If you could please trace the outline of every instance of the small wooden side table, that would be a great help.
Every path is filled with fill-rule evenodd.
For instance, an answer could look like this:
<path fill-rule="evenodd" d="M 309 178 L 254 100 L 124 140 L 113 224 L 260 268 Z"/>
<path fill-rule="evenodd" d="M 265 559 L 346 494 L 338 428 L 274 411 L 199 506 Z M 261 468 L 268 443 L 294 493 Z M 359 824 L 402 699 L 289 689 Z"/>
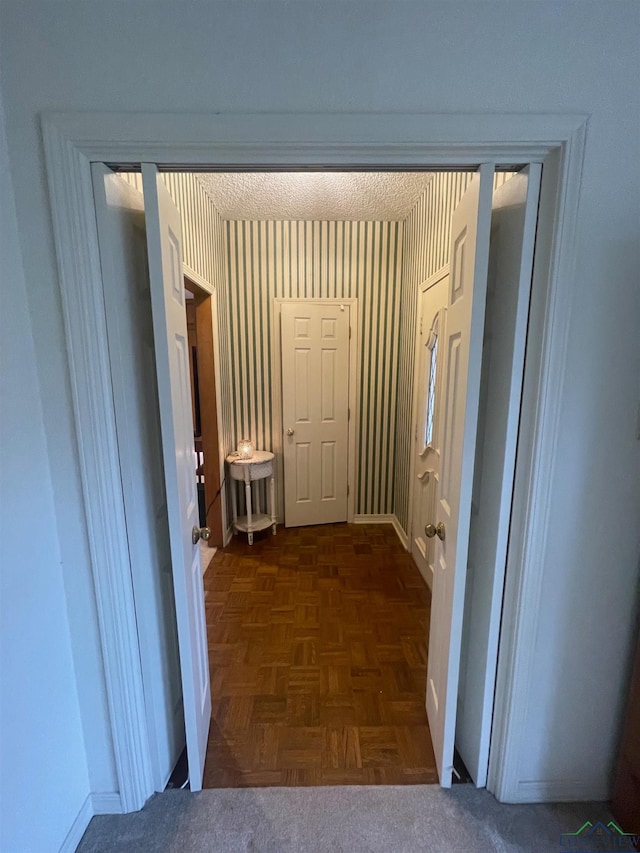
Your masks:
<path fill-rule="evenodd" d="M 248 533 L 248 544 L 252 546 L 254 532 L 266 529 L 271 526 L 274 536 L 276 532 L 274 465 L 274 453 L 267 451 L 255 451 L 253 456 L 249 459 L 242 459 L 234 454 L 229 454 L 226 458 L 231 478 L 239 483 L 244 482 L 245 488 L 246 516 L 237 517 L 237 499 L 236 490 L 232 488 L 232 509 L 234 533 L 243 532 Z M 252 490 L 251 485 L 253 481 L 270 478 L 269 487 L 268 513 L 262 513 L 258 502 L 257 512 L 253 512 Z"/>

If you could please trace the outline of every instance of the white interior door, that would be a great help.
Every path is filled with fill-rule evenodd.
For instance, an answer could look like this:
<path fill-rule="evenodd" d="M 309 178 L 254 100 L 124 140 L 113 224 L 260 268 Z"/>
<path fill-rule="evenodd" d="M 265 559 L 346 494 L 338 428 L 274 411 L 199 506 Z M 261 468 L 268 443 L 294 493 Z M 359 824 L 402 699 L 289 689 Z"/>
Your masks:
<path fill-rule="evenodd" d="M 437 531 L 429 643 L 426 707 L 440 781 L 445 788 L 451 785 L 465 584 L 480 381 L 490 225 L 493 166 L 482 166 L 472 181 L 452 216 L 451 235 L 450 272 L 445 333 L 439 346 L 444 376 L 441 425 L 442 458 L 436 518 L 432 522 Z"/>
<path fill-rule="evenodd" d="M 281 304 L 282 388 L 285 527 L 347 521 L 349 368 L 349 305 L 308 303 L 302 301 Z"/>
<path fill-rule="evenodd" d="M 199 544 L 192 542 L 192 530 L 199 527 L 194 458 L 194 447 L 181 240 L 180 216 L 155 165 L 143 164 L 142 168 L 158 391 L 165 480 L 182 680 L 185 724 L 191 790 L 201 790 L 211 711 L 208 653 Z"/>
<path fill-rule="evenodd" d="M 435 550 L 435 540 L 427 536 L 425 530 L 427 524 L 432 523 L 435 516 L 438 485 L 440 477 L 441 433 L 438 427 L 441 407 L 442 373 L 439 357 L 440 342 L 445 330 L 449 277 L 447 273 L 420 294 L 417 346 L 417 404 L 414 428 L 415 452 L 411 538 L 411 552 L 417 566 L 431 590 L 433 585 Z"/>
<path fill-rule="evenodd" d="M 105 302 L 114 402 L 138 633 L 147 723 L 155 789 L 163 791 L 184 746 L 185 740 L 181 679 L 162 455 L 148 268 L 143 195 L 105 166 L 95 162 L 92 169 Z"/>
<path fill-rule="evenodd" d="M 470 536 L 456 731 L 456 746 L 476 786 L 486 786 L 493 707 L 499 634 L 514 476 L 529 304 L 541 169 L 538 164 L 527 167 L 511 178 L 493 194 L 479 423 Z"/>

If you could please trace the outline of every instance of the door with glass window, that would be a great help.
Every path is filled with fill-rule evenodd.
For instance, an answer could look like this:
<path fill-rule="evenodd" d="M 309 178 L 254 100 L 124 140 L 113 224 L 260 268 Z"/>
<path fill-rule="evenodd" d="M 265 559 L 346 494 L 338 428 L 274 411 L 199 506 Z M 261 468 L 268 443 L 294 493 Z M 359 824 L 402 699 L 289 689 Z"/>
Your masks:
<path fill-rule="evenodd" d="M 416 446 L 415 454 L 411 551 L 414 559 L 427 584 L 431 589 L 434 572 L 435 540 L 426 536 L 425 527 L 434 519 L 440 471 L 441 440 L 438 432 L 442 370 L 442 354 L 439 347 L 439 341 L 444 331 L 448 288 L 448 274 L 444 274 L 421 293 L 419 309 L 417 376 L 418 385 L 417 414 L 414 438 Z"/>

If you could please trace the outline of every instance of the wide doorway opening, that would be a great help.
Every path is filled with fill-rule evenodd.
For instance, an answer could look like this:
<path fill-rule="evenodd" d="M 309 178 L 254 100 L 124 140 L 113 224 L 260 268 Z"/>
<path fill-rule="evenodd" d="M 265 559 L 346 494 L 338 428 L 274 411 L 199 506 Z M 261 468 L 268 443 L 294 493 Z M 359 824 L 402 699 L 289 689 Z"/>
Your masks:
<path fill-rule="evenodd" d="M 251 173 L 163 173 L 146 164 L 140 172 L 95 166 L 94 175 L 103 276 L 107 277 L 114 240 L 101 225 L 100 202 L 125 234 L 132 198 L 139 230 L 146 227 L 146 262 L 133 271 L 147 304 L 146 324 L 153 327 L 154 365 L 146 348 L 124 366 L 110 339 L 113 374 L 146 375 L 159 391 L 139 413 L 147 428 L 131 433 L 126 417 L 120 417 L 119 444 L 130 449 L 135 438 L 164 507 L 170 584 L 158 581 L 158 561 L 130 550 L 132 573 L 147 579 L 135 594 L 142 657 L 167 663 L 146 669 L 145 704 L 153 707 L 149 750 L 157 756 L 156 791 L 165 788 L 185 743 L 191 788 L 278 785 L 486 782 L 506 555 L 540 177 L 540 167 L 481 168 L 455 172 Z M 142 321 L 121 328 L 126 303 L 111 302 L 109 328 L 136 337 Z M 202 537 L 218 546 L 207 567 L 199 557 Z M 162 448 L 144 456 L 145 441 L 155 430 Z M 157 587 L 159 603 L 150 621 L 147 589 Z M 157 539 L 158 530 L 149 524 L 139 535 Z M 207 450 L 203 448 L 202 423 L 209 423 Z M 161 691 L 168 673 L 176 689 Z M 133 496 L 126 513 L 140 512 Z M 164 695 L 165 713 L 152 697 Z M 482 513 L 482 534 L 473 519 Z"/>

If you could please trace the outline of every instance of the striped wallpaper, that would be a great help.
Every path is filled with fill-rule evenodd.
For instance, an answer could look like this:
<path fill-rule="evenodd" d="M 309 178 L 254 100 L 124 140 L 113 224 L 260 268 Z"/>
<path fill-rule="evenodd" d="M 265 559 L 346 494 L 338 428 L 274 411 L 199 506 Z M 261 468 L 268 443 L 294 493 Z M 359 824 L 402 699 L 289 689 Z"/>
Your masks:
<path fill-rule="evenodd" d="M 229 346 L 229 318 L 227 300 L 225 257 L 226 240 L 224 223 L 211 199 L 205 192 L 193 174 L 187 173 L 163 173 L 162 177 L 176 206 L 180 212 L 182 222 L 183 262 L 216 290 L 218 309 L 218 325 L 220 360 L 219 366 L 221 409 L 219 414 L 220 428 L 220 451 L 225 456 L 235 444 L 232 429 L 232 404 L 230 390 L 232 386 L 230 371 Z M 140 173 L 124 173 L 120 176 L 142 192 L 142 177 Z M 227 499 L 227 509 L 231 505 Z M 226 515 L 231 516 L 229 508 Z"/>
<path fill-rule="evenodd" d="M 403 257 L 398 385 L 398 402 L 396 423 L 394 511 L 403 529 L 408 532 L 409 524 L 408 512 L 411 448 L 411 428 L 412 420 L 416 319 L 419 285 L 431 277 L 449 262 L 451 216 L 473 176 L 473 172 L 442 172 L 434 175 L 404 223 L 403 242 Z M 494 189 L 502 185 L 513 173 L 501 172 L 494 175 Z"/>
<path fill-rule="evenodd" d="M 240 436 L 250 435 L 259 447 L 274 449 L 278 457 L 281 485 L 281 436 L 274 434 L 272 421 L 271 326 L 274 297 L 358 298 L 360 338 L 359 371 L 360 376 L 356 514 L 395 514 L 406 532 L 408 527 L 413 379 L 417 296 L 419 285 L 448 263 L 451 215 L 473 175 L 468 172 L 436 173 L 404 222 L 294 221 L 222 221 L 213 201 L 192 173 L 166 173 L 162 176 L 183 218 L 184 262 L 217 289 L 221 362 L 221 452 L 230 452 Z M 141 190 L 141 176 L 137 173 L 121 174 Z M 512 173 L 497 173 L 494 185 L 500 186 Z"/>
<path fill-rule="evenodd" d="M 397 435 L 395 450 L 395 494 L 394 511 L 403 530 L 409 532 L 409 494 L 413 407 L 413 391 L 416 319 L 419 285 L 448 263 L 451 215 L 472 177 L 472 173 L 442 173 L 435 174 L 405 221 L 403 244 L 402 301 L 398 382 Z"/>
<path fill-rule="evenodd" d="M 225 225 L 210 197 L 206 194 L 193 174 L 175 173 L 164 173 L 163 179 L 183 218 L 183 241 L 184 263 L 216 289 L 218 309 L 218 326 L 220 361 L 219 367 L 221 410 L 219 414 L 221 453 L 226 456 L 234 443 L 232 429 L 231 377 L 229 355 L 229 321 L 225 261 Z"/>
<path fill-rule="evenodd" d="M 360 346 L 358 358 L 360 374 L 356 513 L 368 514 L 391 513 L 393 508 L 395 420 L 402 253 L 402 224 L 397 222 L 301 221 L 227 221 L 227 272 L 234 436 L 249 435 L 259 447 L 273 449 L 281 464 L 281 436 L 274 434 L 272 419 L 273 391 L 271 372 L 273 298 L 358 298 Z"/>

